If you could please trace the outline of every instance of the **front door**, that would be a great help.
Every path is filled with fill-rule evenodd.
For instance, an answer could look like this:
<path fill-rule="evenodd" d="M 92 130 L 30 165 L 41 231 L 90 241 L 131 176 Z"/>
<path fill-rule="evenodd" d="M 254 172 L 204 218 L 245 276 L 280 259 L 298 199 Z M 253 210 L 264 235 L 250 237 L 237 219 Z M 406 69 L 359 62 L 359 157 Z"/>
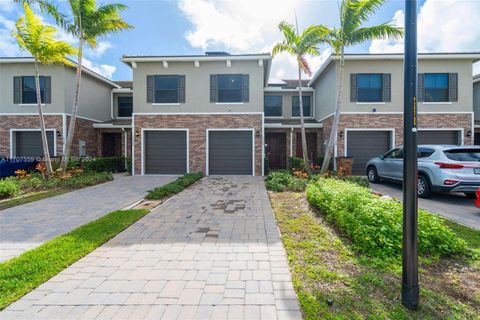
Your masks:
<path fill-rule="evenodd" d="M 103 133 L 102 136 L 102 156 L 104 157 L 108 157 L 121 156 L 121 133 Z"/>
<path fill-rule="evenodd" d="M 270 169 L 286 169 L 286 133 L 266 133 L 265 136 L 266 151 Z"/>
<path fill-rule="evenodd" d="M 313 132 L 307 132 L 306 134 L 307 150 L 308 155 L 307 155 L 310 162 L 310 164 L 316 164 L 317 160 L 317 133 Z M 299 132 L 296 137 L 297 138 L 296 145 L 296 157 L 301 158 L 303 158 L 302 147 L 301 133 Z"/>

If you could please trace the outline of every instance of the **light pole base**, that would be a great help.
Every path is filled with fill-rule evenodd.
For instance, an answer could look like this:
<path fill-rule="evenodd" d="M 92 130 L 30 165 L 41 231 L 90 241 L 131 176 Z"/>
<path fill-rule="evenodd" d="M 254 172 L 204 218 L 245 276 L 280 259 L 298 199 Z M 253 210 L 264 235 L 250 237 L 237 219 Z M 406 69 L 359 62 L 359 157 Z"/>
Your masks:
<path fill-rule="evenodd" d="M 406 309 L 414 311 L 418 310 L 419 304 L 419 286 L 409 286 L 403 282 L 402 287 L 402 303 Z"/>

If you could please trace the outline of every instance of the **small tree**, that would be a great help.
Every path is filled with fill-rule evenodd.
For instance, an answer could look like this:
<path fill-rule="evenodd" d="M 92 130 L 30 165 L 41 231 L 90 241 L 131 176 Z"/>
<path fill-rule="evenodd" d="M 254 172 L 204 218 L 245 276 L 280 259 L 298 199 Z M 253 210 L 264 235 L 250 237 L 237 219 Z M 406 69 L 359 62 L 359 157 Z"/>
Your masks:
<path fill-rule="evenodd" d="M 75 49 L 66 42 L 55 40 L 56 30 L 54 27 L 43 24 L 41 20 L 34 14 L 27 3 L 23 3 L 25 16 L 19 18 L 16 24 L 16 31 L 12 34 L 16 39 L 21 50 L 27 51 L 34 57 L 35 79 L 36 93 L 39 116 L 42 142 L 45 162 L 48 175 L 52 173 L 52 166 L 50 157 L 46 132 L 41 98 L 40 83 L 39 64 L 46 65 L 57 63 L 62 63 L 68 65 L 72 65 L 71 61 L 67 59 L 66 56 L 75 54 Z"/>
<path fill-rule="evenodd" d="M 279 30 L 283 33 L 284 39 L 282 42 L 276 44 L 271 52 L 273 57 L 280 53 L 285 52 L 295 57 L 298 64 L 298 84 L 301 132 L 302 148 L 302 154 L 306 170 L 309 175 L 311 171 L 309 163 L 307 148 L 304 118 L 302 94 L 302 71 L 311 77 L 312 72 L 305 55 L 318 55 L 319 51 L 318 46 L 323 40 L 327 30 L 325 27 L 317 25 L 311 26 L 307 28 L 300 34 L 297 27 L 284 21 L 278 25 Z"/>
<path fill-rule="evenodd" d="M 344 53 L 345 47 L 357 45 L 370 40 L 379 39 L 390 37 L 396 39 L 403 37 L 403 29 L 392 25 L 388 22 L 379 25 L 368 27 L 360 27 L 365 22 L 367 22 L 370 16 L 375 13 L 386 0 L 342 0 L 340 7 L 340 24 L 339 28 L 328 29 L 325 42 L 329 44 L 335 52 L 336 55 L 340 55 L 340 74 L 338 82 L 338 90 L 337 103 L 332 127 L 321 170 L 322 174 L 328 170 L 337 138 L 337 133 L 343 99 L 344 65 Z"/>

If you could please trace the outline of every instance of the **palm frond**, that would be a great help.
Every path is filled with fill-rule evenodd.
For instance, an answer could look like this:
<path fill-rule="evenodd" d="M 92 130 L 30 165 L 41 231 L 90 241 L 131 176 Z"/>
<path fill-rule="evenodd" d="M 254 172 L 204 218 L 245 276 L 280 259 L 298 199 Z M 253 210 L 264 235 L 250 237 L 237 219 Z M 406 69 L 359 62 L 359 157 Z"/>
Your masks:
<path fill-rule="evenodd" d="M 283 33 L 286 43 L 292 44 L 296 44 L 297 42 L 297 34 L 296 34 L 294 25 L 290 24 L 285 21 L 281 21 L 278 26 L 279 30 Z"/>
<path fill-rule="evenodd" d="M 309 64 L 307 60 L 304 56 L 299 56 L 298 60 L 300 67 L 303 72 L 309 76 L 313 75 Z"/>
<path fill-rule="evenodd" d="M 272 50 L 272 56 L 274 57 L 279 54 L 282 53 L 287 53 L 291 55 L 296 55 L 297 53 L 295 49 L 295 48 L 284 42 L 280 42 L 275 45 Z"/>
<path fill-rule="evenodd" d="M 368 21 L 371 15 L 373 15 L 385 2 L 385 0 L 354 0 L 356 1 L 351 1 L 351 4 L 354 8 L 356 12 L 357 19 L 359 19 L 360 23 Z"/>
<path fill-rule="evenodd" d="M 349 37 L 347 45 L 353 45 L 362 43 L 368 41 L 378 39 L 384 39 L 388 38 L 395 39 L 401 39 L 403 36 L 403 29 L 395 26 L 389 23 L 385 23 L 378 25 L 369 27 L 361 28 L 353 32 Z"/>

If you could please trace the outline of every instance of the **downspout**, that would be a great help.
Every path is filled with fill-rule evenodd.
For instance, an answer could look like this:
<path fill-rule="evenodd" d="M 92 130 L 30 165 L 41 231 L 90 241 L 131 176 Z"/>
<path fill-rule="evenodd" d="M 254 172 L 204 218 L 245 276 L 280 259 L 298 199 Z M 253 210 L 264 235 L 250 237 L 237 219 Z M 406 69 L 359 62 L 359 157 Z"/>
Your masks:
<path fill-rule="evenodd" d="M 290 133 L 290 158 L 294 157 L 293 156 L 293 133 L 294 129 L 292 125 Z"/>
<path fill-rule="evenodd" d="M 124 169 L 126 170 L 128 169 L 127 160 L 127 154 L 128 140 L 127 133 L 124 127 L 121 128 L 123 133 L 124 139 Z"/>

